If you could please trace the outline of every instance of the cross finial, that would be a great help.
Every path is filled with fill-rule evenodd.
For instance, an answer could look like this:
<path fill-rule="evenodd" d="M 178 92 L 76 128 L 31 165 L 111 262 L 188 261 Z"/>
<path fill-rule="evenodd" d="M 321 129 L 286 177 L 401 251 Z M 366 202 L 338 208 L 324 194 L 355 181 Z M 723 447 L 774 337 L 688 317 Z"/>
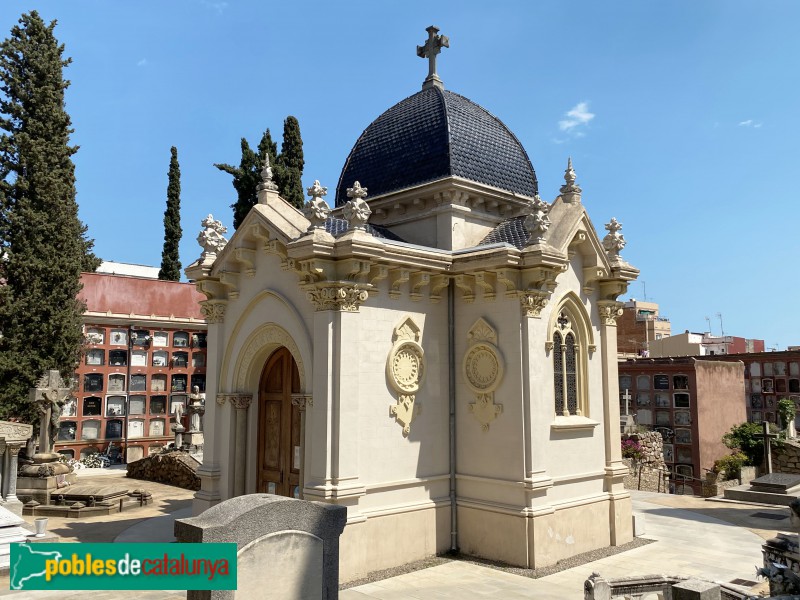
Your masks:
<path fill-rule="evenodd" d="M 442 47 L 449 47 L 449 37 L 442 35 L 437 35 L 439 30 L 436 26 L 430 26 L 425 29 L 428 33 L 428 38 L 423 46 L 417 46 L 417 55 L 422 58 L 427 58 L 429 62 L 429 72 L 427 78 L 424 80 L 422 88 L 425 89 L 432 87 L 444 88 L 443 83 L 436 71 L 436 57 L 441 51 Z"/>

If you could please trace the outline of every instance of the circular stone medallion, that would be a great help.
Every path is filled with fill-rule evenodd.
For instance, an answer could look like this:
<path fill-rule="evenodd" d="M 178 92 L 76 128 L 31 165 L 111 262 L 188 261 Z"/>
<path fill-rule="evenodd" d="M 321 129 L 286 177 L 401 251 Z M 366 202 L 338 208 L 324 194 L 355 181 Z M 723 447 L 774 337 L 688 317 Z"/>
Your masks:
<path fill-rule="evenodd" d="M 399 392 L 410 394 L 415 393 L 418 389 L 424 373 L 424 353 L 420 345 L 415 342 L 405 341 L 395 346 L 391 351 L 387 361 L 387 375 L 393 387 Z"/>
<path fill-rule="evenodd" d="M 464 359 L 463 366 L 464 375 L 469 385 L 475 393 L 484 393 L 493 391 L 499 384 L 503 373 L 503 363 L 498 351 L 492 344 L 481 342 L 471 346 Z"/>

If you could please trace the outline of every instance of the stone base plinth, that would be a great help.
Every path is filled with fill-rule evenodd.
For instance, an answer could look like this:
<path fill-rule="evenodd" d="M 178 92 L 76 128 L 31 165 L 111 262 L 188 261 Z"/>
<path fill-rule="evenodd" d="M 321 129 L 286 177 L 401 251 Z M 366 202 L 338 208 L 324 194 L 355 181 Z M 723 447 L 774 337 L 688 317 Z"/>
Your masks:
<path fill-rule="evenodd" d="M 189 432 L 184 435 L 184 445 L 190 447 L 199 447 L 203 446 L 204 442 L 204 436 L 203 432 Z"/>
<path fill-rule="evenodd" d="M 68 487 L 58 488 L 58 479 L 62 476 L 34 477 L 21 476 L 17 478 L 17 497 L 24 503 L 32 499 L 42 504 L 47 504 L 51 503 L 51 495 L 62 493 L 68 489 Z M 77 478 L 76 473 L 67 473 L 63 475 L 63 481 L 68 484 L 74 484 Z"/>

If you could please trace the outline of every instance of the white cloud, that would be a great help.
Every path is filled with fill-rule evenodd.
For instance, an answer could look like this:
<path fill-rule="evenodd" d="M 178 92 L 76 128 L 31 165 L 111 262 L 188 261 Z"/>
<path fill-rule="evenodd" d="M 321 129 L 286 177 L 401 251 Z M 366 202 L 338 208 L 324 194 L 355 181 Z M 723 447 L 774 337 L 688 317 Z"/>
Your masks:
<path fill-rule="evenodd" d="M 762 126 L 762 122 L 756 122 L 752 119 L 748 119 L 738 123 L 738 126 L 742 127 L 746 127 L 759 128 Z"/>
<path fill-rule="evenodd" d="M 143 58 L 137 62 L 136 65 L 140 67 L 146 66 L 148 63 L 146 58 Z"/>
<path fill-rule="evenodd" d="M 229 3 L 224 1 L 200 0 L 201 4 L 206 7 L 216 11 L 220 14 L 229 6 Z"/>
<path fill-rule="evenodd" d="M 575 128 L 586 125 L 595 117 L 594 113 L 589 112 L 588 107 L 588 102 L 580 102 L 566 113 L 566 118 L 558 122 L 559 130 L 578 134 L 576 133 Z"/>

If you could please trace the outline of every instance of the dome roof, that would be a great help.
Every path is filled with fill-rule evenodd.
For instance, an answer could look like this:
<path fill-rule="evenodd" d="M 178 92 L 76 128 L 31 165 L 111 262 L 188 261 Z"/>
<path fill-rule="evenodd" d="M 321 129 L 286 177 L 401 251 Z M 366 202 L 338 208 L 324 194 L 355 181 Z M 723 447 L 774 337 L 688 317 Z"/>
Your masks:
<path fill-rule="evenodd" d="M 336 192 L 336 207 L 348 202 L 346 191 L 356 180 L 367 188 L 371 197 L 452 176 L 459 177 L 531 197 L 538 192 L 536 175 L 526 152 L 518 140 L 502 122 L 483 108 L 461 95 L 435 87 L 428 87 L 394 105 L 368 126 L 354 145 L 341 173 Z"/>

